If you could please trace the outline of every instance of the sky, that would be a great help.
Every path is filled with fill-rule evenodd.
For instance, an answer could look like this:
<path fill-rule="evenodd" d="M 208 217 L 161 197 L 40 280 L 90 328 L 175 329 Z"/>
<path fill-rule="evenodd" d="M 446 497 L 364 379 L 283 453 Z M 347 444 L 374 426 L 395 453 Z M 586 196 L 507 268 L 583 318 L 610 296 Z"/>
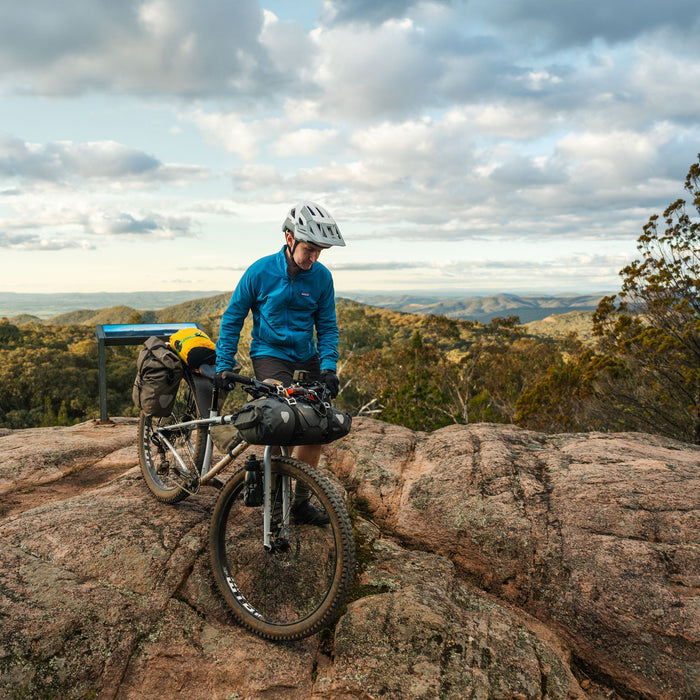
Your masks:
<path fill-rule="evenodd" d="M 248 264 L 282 248 L 281 224 L 289 208 L 303 199 L 321 203 L 334 215 L 348 246 L 324 251 L 320 259 L 333 273 L 337 292 L 419 292 L 426 295 L 505 293 L 608 293 L 620 287 L 619 271 L 637 256 L 636 243 L 648 218 L 684 195 L 683 180 L 700 149 L 700 4 L 695 0 L 432 0 L 123 0 L 33 0 L 23 3 L 0 1 L 0 292 L 54 292 L 232 290 Z"/>

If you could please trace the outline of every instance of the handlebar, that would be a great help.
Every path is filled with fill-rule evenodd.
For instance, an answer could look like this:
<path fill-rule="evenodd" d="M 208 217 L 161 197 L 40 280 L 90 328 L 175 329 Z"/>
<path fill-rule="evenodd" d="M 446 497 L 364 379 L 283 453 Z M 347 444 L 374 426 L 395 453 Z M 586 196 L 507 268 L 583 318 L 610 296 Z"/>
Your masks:
<path fill-rule="evenodd" d="M 225 371 L 225 376 L 231 380 L 231 386 L 226 388 L 231 390 L 236 383 L 245 384 L 253 384 L 256 380 L 252 378 L 229 371 Z M 213 381 L 216 375 L 216 369 L 214 365 L 203 364 L 198 369 L 199 374 Z"/>
<path fill-rule="evenodd" d="M 222 373 L 222 377 L 229 382 L 226 386 L 226 390 L 232 390 L 235 386 L 235 384 L 241 384 L 251 386 L 262 383 L 255 379 L 254 378 L 239 374 L 232 371 L 227 370 Z"/>
<path fill-rule="evenodd" d="M 268 394 L 283 394 L 288 397 L 293 397 L 295 392 L 300 391 L 305 393 L 312 392 L 323 402 L 328 401 L 330 397 L 330 391 L 326 385 L 317 380 L 295 380 L 291 386 L 285 387 L 280 384 L 267 383 L 248 376 L 239 374 L 226 369 L 221 376 L 228 382 L 224 388 L 227 392 L 234 389 L 236 384 L 243 385 L 244 390 L 255 396 L 260 396 Z M 203 365 L 198 369 L 201 375 L 214 381 L 217 372 L 213 365 Z"/>

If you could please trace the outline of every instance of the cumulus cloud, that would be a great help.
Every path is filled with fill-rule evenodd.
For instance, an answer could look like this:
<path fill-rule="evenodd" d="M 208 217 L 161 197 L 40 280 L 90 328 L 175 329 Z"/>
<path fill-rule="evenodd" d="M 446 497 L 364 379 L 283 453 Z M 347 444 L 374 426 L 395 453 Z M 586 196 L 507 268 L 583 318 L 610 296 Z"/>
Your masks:
<path fill-rule="evenodd" d="M 189 216 L 166 214 L 149 211 L 131 211 L 119 210 L 96 204 L 91 206 L 71 205 L 66 202 L 58 203 L 44 202 L 38 205 L 26 205 L 18 210 L 17 215 L 0 220 L 0 248 L 19 250 L 59 250 L 69 248 L 94 248 L 107 240 L 123 239 L 131 241 L 169 239 L 196 236 L 197 225 Z"/>
<path fill-rule="evenodd" d="M 78 179 L 90 181 L 110 182 L 120 186 L 129 181 L 146 182 L 165 182 L 192 181 L 206 177 L 206 170 L 199 167 L 163 164 L 153 156 L 142 151 L 111 141 L 85 143 L 55 142 L 44 144 L 27 143 L 15 137 L 0 134 L 0 177 L 29 181 L 48 181 L 56 183 L 72 181 Z"/>
<path fill-rule="evenodd" d="M 277 117 L 254 120 L 248 119 L 236 113 L 208 112 L 198 109 L 182 118 L 190 120 L 200 128 L 212 143 L 219 145 L 228 151 L 236 154 L 245 160 L 253 160 L 260 154 L 261 143 L 269 138 L 270 132 L 274 133 L 283 127 L 283 121 L 281 117 Z"/>
<path fill-rule="evenodd" d="M 424 50 L 421 30 L 410 20 L 390 21 L 378 26 L 360 28 L 343 26 L 320 31 L 314 36 L 320 47 L 315 79 L 323 93 L 321 113 L 335 118 L 351 115 L 364 119 L 382 114 L 395 114 L 409 112 L 427 104 L 435 104 L 437 99 L 433 92 L 433 86 L 440 76 L 440 64 Z"/>
<path fill-rule="evenodd" d="M 305 156 L 328 152 L 340 140 L 340 130 L 331 128 L 321 129 L 304 128 L 282 134 L 273 144 L 273 152 L 280 156 Z"/>
<path fill-rule="evenodd" d="M 700 16 L 700 8 L 694 0 L 671 0 L 666 3 L 659 3 L 654 0 L 618 0 L 614 2 L 563 3 L 556 0 L 517 0 L 507 3 L 498 3 L 487 0 L 476 0 L 474 4 L 480 13 L 494 24 L 516 32 L 526 38 L 535 36 L 556 46 L 571 46 L 587 44 L 596 39 L 601 39 L 613 43 L 630 40 L 642 34 L 656 31 L 661 26 L 683 31 L 697 23 Z"/>
<path fill-rule="evenodd" d="M 373 23 L 382 22 L 391 19 L 401 18 L 405 16 L 410 8 L 419 3 L 419 0 L 330 0 L 325 6 L 326 16 L 329 21 L 336 23 L 359 22 Z M 434 3 L 447 4 L 450 0 L 434 0 Z"/>
<path fill-rule="evenodd" d="M 192 223 L 189 217 L 165 216 L 150 212 L 140 215 L 136 215 L 126 212 L 119 212 L 99 211 L 84 218 L 82 222 L 85 229 L 88 233 L 100 236 L 145 236 L 171 239 L 172 238 L 192 235 Z"/>
<path fill-rule="evenodd" d="M 84 103 L 86 94 L 126 100 L 151 114 L 169 112 L 170 120 L 150 142 L 143 132 L 130 146 L 121 127 L 117 133 L 65 140 L 60 121 L 44 129 L 45 142 L 20 131 L 0 137 L 0 221 L 3 248 L 182 238 L 196 234 L 221 235 L 224 218 L 245 231 L 278 219 L 280 211 L 300 197 L 316 198 L 343 217 L 346 237 L 366 249 L 368 239 L 384 245 L 375 269 L 349 257 L 339 273 L 382 270 L 393 241 L 440 243 L 525 241 L 546 246 L 557 240 L 605 241 L 636 238 L 648 216 L 676 198 L 700 137 L 700 92 L 689 89 L 700 80 L 700 7 L 695 0 L 564 3 L 553 0 L 468 0 L 326 0 L 314 26 L 307 10 L 300 21 L 276 15 L 256 0 L 227 1 L 151 0 L 117 3 L 106 0 L 39 1 L 0 9 L 0 93 L 51 96 L 53 104 Z M 419 267 L 404 261 L 393 266 L 391 274 L 419 275 Z M 157 200 L 155 191 L 191 184 L 168 201 Z M 605 265 L 577 261 L 594 278 Z M 435 268 L 437 276 L 460 275 L 448 265 Z M 568 262 L 551 266 L 565 279 Z M 166 149 L 177 148 L 177 163 Z M 513 279 L 522 273 L 514 262 Z"/>
<path fill-rule="evenodd" d="M 58 237 L 44 237 L 36 233 L 24 233 L 10 234 L 0 231 L 0 249 L 23 251 L 54 251 L 70 249 L 88 249 L 93 246 L 85 240 L 70 238 L 67 239 Z"/>
<path fill-rule="evenodd" d="M 18 90 L 63 95 L 100 91 L 135 93 L 164 93 L 191 96 L 218 94 L 260 94 L 269 79 L 274 79 L 276 70 L 260 40 L 263 23 L 263 11 L 255 0 L 239 0 L 235 2 L 174 0 L 139 0 L 127 4 L 105 0 L 66 0 L 58 4 L 45 0 L 38 0 L 30 4 L 0 5 L 0 75 L 4 83 Z"/>
<path fill-rule="evenodd" d="M 263 24 L 259 39 L 275 69 L 277 73 L 277 84 L 287 94 L 292 94 L 302 86 L 308 87 L 309 72 L 316 56 L 317 48 L 310 35 L 302 27 L 299 23 L 288 20 L 281 20 L 271 12 L 265 9 Z"/>

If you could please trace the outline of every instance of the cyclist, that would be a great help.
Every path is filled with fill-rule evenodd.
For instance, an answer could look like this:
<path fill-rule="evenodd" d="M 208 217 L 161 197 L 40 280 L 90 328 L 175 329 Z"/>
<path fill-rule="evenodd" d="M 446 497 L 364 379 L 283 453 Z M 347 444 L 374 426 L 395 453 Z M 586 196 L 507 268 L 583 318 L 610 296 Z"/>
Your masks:
<path fill-rule="evenodd" d="M 314 202 L 304 201 L 291 208 L 283 223 L 284 245 L 279 252 L 256 261 L 243 274 L 222 317 L 217 345 L 216 381 L 219 386 L 223 385 L 221 372 L 237 368 L 236 357 L 241 329 L 250 310 L 254 314 L 250 355 L 256 377 L 260 380 L 274 380 L 289 386 L 296 370 L 304 370 L 309 379 L 318 379 L 328 387 L 333 398 L 339 393 L 339 381 L 336 373 L 338 334 L 335 307 L 334 285 L 330 271 L 318 261 L 320 253 L 331 246 L 345 246 L 345 242 L 335 221 L 328 211 Z M 296 522 L 324 525 L 329 521 L 326 513 L 309 502 L 309 493 L 297 487 L 292 508 L 292 516 Z M 295 447 L 294 457 L 314 467 L 319 464 L 321 445 L 304 445 Z"/>

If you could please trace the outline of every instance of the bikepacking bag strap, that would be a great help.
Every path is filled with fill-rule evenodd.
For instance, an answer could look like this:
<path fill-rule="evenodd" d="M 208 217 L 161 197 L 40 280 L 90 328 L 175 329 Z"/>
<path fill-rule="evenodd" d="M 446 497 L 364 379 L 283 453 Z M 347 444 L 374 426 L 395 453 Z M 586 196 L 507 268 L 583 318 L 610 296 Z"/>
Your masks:
<path fill-rule="evenodd" d="M 216 365 L 216 357 L 215 344 L 206 333 L 194 327 L 182 329 L 171 335 L 169 339 L 171 345 L 179 355 L 182 360 L 192 369 L 196 369 L 205 364 Z"/>
<path fill-rule="evenodd" d="M 284 397 L 272 395 L 253 400 L 243 406 L 234 416 L 233 425 L 244 440 L 252 444 L 286 446 L 308 444 L 327 444 L 348 434 L 352 421 L 350 415 L 327 404 L 300 398 L 290 401 Z"/>
<path fill-rule="evenodd" d="M 152 336 L 145 341 L 137 359 L 137 372 L 132 391 L 132 398 L 136 406 L 148 415 L 156 417 L 166 417 L 171 413 L 184 371 L 180 357 L 166 342 L 156 336 Z"/>

